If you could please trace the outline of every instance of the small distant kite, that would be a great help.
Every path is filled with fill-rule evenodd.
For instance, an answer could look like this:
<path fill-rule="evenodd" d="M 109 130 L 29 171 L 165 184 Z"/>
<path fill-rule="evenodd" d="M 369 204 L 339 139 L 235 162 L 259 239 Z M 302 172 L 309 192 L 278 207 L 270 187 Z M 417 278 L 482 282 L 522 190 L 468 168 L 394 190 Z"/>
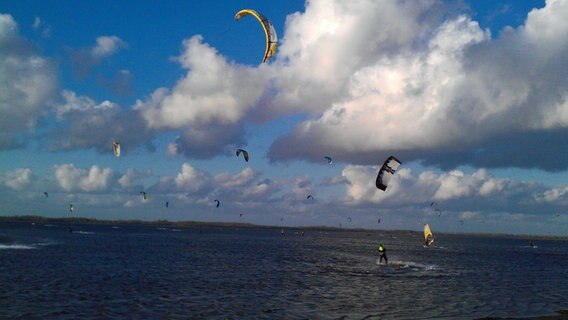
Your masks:
<path fill-rule="evenodd" d="M 333 162 L 332 159 L 332 158 L 328 156 L 324 156 L 323 159 L 327 161 L 330 166 Z"/>
<path fill-rule="evenodd" d="M 214 200 L 215 204 L 216 202 L 215 207 L 219 207 L 220 205 L 220 201 L 216 199 Z"/>
<path fill-rule="evenodd" d="M 378 224 L 382 223 L 381 222 L 381 219 L 379 217 L 378 219 Z"/>
<path fill-rule="evenodd" d="M 69 211 L 72 213 L 74 210 L 74 206 L 75 205 L 71 204 L 69 206 Z"/>
<path fill-rule="evenodd" d="M 442 213 L 443 212 L 439 209 L 435 209 L 436 212 L 438 212 L 438 217 L 440 217 Z"/>
<path fill-rule="evenodd" d="M 147 200 L 148 197 L 146 192 L 141 191 L 140 194 L 142 194 L 143 198 L 143 200 Z"/>
<path fill-rule="evenodd" d="M 49 197 L 48 193 L 47 192 L 43 192 L 43 193 L 45 197 Z"/>
<path fill-rule="evenodd" d="M 120 143 L 115 141 L 112 144 L 112 148 L 114 153 L 116 157 L 120 157 L 121 151 Z"/>
<path fill-rule="evenodd" d="M 169 202 L 165 202 L 165 207 L 168 208 L 169 206 Z"/>
<path fill-rule="evenodd" d="M 352 219 L 351 217 L 347 217 L 348 222 L 351 223 Z"/>
<path fill-rule="evenodd" d="M 309 199 L 315 200 L 313 199 L 315 198 L 311 195 L 308 195 L 306 199 L 310 200 Z"/>
<path fill-rule="evenodd" d="M 236 150 L 236 156 L 238 157 L 242 152 L 244 160 L 247 162 L 249 161 L 249 155 L 247 151 L 243 149 L 240 149 L 240 148 Z"/>

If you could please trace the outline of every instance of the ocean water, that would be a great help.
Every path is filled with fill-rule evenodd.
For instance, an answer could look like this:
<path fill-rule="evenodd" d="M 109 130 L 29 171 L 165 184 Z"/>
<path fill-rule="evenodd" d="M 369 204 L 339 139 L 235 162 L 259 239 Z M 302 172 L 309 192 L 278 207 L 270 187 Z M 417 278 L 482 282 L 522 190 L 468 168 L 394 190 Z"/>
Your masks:
<path fill-rule="evenodd" d="M 568 309 L 568 241 L 536 241 L 537 248 L 529 247 L 527 240 L 453 235 L 438 235 L 433 248 L 423 248 L 420 232 L 325 230 L 321 231 L 288 229 L 281 236 L 279 228 L 260 228 L 209 227 L 172 229 L 144 226 L 74 225 L 72 234 L 67 231 L 68 226 L 21 223 L 0 223 L 0 319 L 361 319 L 472 319 L 488 317 L 521 317 L 553 315 L 558 311 Z M 386 246 L 389 265 L 379 265 L 377 248 L 380 241 Z"/>

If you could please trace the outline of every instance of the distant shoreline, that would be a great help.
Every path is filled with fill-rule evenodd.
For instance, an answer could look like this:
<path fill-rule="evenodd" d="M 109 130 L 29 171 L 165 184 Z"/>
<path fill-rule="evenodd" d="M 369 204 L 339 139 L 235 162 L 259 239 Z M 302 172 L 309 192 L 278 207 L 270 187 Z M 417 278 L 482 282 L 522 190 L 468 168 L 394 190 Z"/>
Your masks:
<path fill-rule="evenodd" d="M 394 230 L 374 229 L 352 228 L 342 228 L 331 226 L 291 226 L 261 225 L 249 223 L 229 222 L 211 222 L 154 220 L 150 221 L 140 220 L 102 220 L 91 218 L 69 217 L 60 217 L 56 218 L 30 215 L 16 215 L 12 216 L 0 216 L 0 222 L 26 222 L 31 223 L 54 224 L 60 223 L 65 224 L 109 225 L 114 226 L 148 226 L 177 228 L 192 227 L 228 227 L 251 228 L 278 228 L 304 230 L 339 231 L 347 232 L 352 231 L 375 232 L 402 232 L 421 233 L 420 231 L 412 230 Z M 438 232 L 437 235 L 459 235 L 477 237 L 504 238 L 519 239 L 568 241 L 568 236 L 521 235 L 515 234 L 475 233 L 464 233 Z"/>

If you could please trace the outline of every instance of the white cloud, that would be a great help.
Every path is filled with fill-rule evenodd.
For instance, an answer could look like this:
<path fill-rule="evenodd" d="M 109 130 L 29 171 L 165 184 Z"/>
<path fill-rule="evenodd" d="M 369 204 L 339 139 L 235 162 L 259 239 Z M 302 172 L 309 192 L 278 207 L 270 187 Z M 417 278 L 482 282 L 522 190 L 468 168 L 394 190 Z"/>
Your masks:
<path fill-rule="evenodd" d="M 88 192 L 105 190 L 111 185 L 113 172 L 110 168 L 100 168 L 95 165 L 88 170 L 80 168 L 76 168 L 73 164 L 65 164 L 61 165 L 56 165 L 54 168 L 55 177 L 60 187 L 67 191 L 83 191 Z"/>
<path fill-rule="evenodd" d="M 203 43 L 201 36 L 195 36 L 184 42 L 185 52 L 177 59 L 184 68 L 189 70 L 187 76 L 180 80 L 172 90 L 165 95 L 162 91 L 153 95 L 162 97 L 159 101 L 153 101 L 141 107 L 149 126 L 153 128 L 180 128 L 190 125 L 221 124 L 233 124 L 243 117 L 247 109 L 253 105 L 260 96 L 265 81 L 260 72 L 241 66 L 230 64 L 211 47 Z"/>
<path fill-rule="evenodd" d="M 210 176 L 204 172 L 196 169 L 189 164 L 185 162 L 182 166 L 181 172 L 177 174 L 174 180 L 177 190 L 197 191 L 208 183 L 210 179 Z"/>
<path fill-rule="evenodd" d="M 313 89 L 313 84 L 322 81 L 322 87 L 331 88 L 332 93 L 323 95 L 325 104 L 313 109 L 312 99 L 301 96 L 306 105 L 298 108 L 303 111 L 321 110 L 321 114 L 298 125 L 292 133 L 276 142 L 268 153 L 271 159 L 309 158 L 315 161 L 322 154 L 333 154 L 338 161 L 369 163 L 378 157 L 397 154 L 407 161 L 421 159 L 441 167 L 454 167 L 461 164 L 490 167 L 507 165 L 556 169 L 568 167 L 568 162 L 548 159 L 530 155 L 549 152 L 556 143 L 560 143 L 568 130 L 568 91 L 566 73 L 561 71 L 568 68 L 567 23 L 568 3 L 560 1 L 548 1 L 545 7 L 531 11 L 522 27 L 504 31 L 498 39 L 494 39 L 468 16 L 448 14 L 442 23 L 440 18 L 425 19 L 426 14 L 440 9 L 439 3 L 425 1 L 417 3 L 366 1 L 352 2 L 315 0 L 307 3 L 306 12 L 289 16 L 276 67 L 277 101 L 287 95 L 299 95 L 303 88 L 319 96 L 326 91 Z M 299 75 L 293 77 L 294 89 L 283 84 L 291 69 L 297 65 Z M 288 111 L 299 107 L 290 97 L 281 103 Z M 525 148 L 531 149 L 528 156 L 514 157 Z M 541 135 L 552 136 L 544 143 Z"/>
<path fill-rule="evenodd" d="M 4 176 L 0 181 L 4 182 L 5 185 L 10 188 L 16 190 L 21 190 L 25 188 L 31 184 L 33 176 L 32 170 L 29 168 L 22 168 L 11 172 L 7 172 Z"/>
<path fill-rule="evenodd" d="M 39 54 L 35 48 L 19 35 L 18 26 L 10 14 L 0 14 L 0 64 L 0 115 L 0 149 L 18 146 L 17 134 L 25 130 L 33 129 L 39 117 L 44 114 L 46 106 L 53 98 L 57 84 L 56 74 L 52 62 Z"/>
<path fill-rule="evenodd" d="M 120 50 L 128 47 L 128 44 L 117 36 L 113 35 L 108 36 L 100 36 L 96 38 L 96 44 L 89 48 L 85 48 L 77 50 L 70 50 L 70 54 L 73 70 L 76 75 L 81 78 L 87 77 L 91 71 L 92 68 L 101 63 L 102 59 L 107 59 Z"/>
<path fill-rule="evenodd" d="M 248 201 L 260 201 L 264 203 L 273 195 L 280 190 L 279 184 L 269 179 L 264 180 L 259 182 L 255 185 L 247 187 L 243 189 L 240 197 L 241 203 L 244 203 L 246 207 Z"/>
<path fill-rule="evenodd" d="M 116 36 L 99 36 L 96 40 L 96 44 L 92 49 L 91 47 L 91 52 L 92 56 L 99 59 L 110 56 L 116 52 L 120 49 L 128 47 L 127 45 L 123 40 Z"/>
<path fill-rule="evenodd" d="M 73 91 L 63 90 L 62 95 L 63 102 L 53 106 L 59 122 L 48 133 L 48 148 L 53 151 L 95 147 L 100 152 L 110 154 L 112 141 L 117 141 L 121 143 L 121 150 L 124 155 L 141 144 L 145 144 L 152 150 L 151 141 L 152 133 L 148 131 L 138 109 L 123 109 L 118 105 L 108 100 L 98 103 L 89 97 L 76 95 Z"/>
<path fill-rule="evenodd" d="M 244 140 L 244 131 L 241 121 L 249 109 L 253 107 L 262 94 L 266 80 L 264 74 L 259 70 L 228 63 L 215 49 L 203 43 L 201 36 L 196 36 L 184 41 L 184 51 L 177 60 L 188 72 L 186 76 L 180 80 L 171 91 L 165 88 L 159 88 L 145 101 L 138 101 L 134 109 L 140 110 L 149 128 L 156 130 L 181 129 L 183 134 L 169 147 L 170 153 L 174 152 L 195 158 L 208 158 L 221 154 L 228 154 L 227 147 L 242 144 Z"/>
<path fill-rule="evenodd" d="M 181 136 L 169 146 L 168 152 L 202 159 L 228 153 L 231 148 L 246 142 L 243 124 L 252 121 L 265 121 L 296 113 L 310 117 L 289 134 L 277 140 L 268 152 L 270 160 L 285 160 L 295 158 L 320 159 L 322 154 L 331 154 L 339 161 L 368 164 L 394 153 L 405 161 L 422 160 L 427 164 L 447 168 L 467 164 L 477 167 L 495 167 L 510 166 L 554 169 L 568 167 L 567 161 L 543 160 L 535 156 L 514 157 L 527 145 L 537 151 L 546 152 L 568 132 L 568 112 L 565 73 L 557 71 L 568 65 L 568 51 L 561 36 L 567 30 L 563 19 L 568 11 L 564 3 L 549 1 L 546 7 L 531 12 L 523 26 L 503 32 L 499 39 L 492 39 L 488 30 L 482 30 L 477 22 L 465 15 L 456 14 L 453 7 L 434 1 L 411 2 L 371 1 L 346 2 L 342 1 L 314 0 L 306 3 L 305 12 L 290 15 L 276 56 L 270 63 L 247 67 L 229 62 L 198 35 L 184 41 L 184 50 L 177 60 L 188 72 L 172 89 L 160 88 L 146 101 L 139 101 L 135 108 L 140 110 L 148 126 L 155 130 L 182 130 Z M 547 35 L 544 39 L 532 35 L 542 27 Z M 549 143 L 540 143 L 543 134 L 553 136 Z M 482 192 L 489 192 L 493 187 L 488 184 Z"/>
<path fill-rule="evenodd" d="M 74 111 L 82 112 L 86 112 L 92 110 L 97 110 L 114 109 L 119 108 L 118 105 L 106 100 L 101 103 L 97 104 L 94 100 L 86 96 L 77 96 L 75 92 L 68 90 L 64 90 L 61 94 L 64 102 L 61 104 L 56 104 L 54 107 L 57 117 L 61 119 L 64 115 Z"/>
<path fill-rule="evenodd" d="M 472 219 L 480 216 L 481 214 L 480 212 L 468 211 L 463 211 L 459 216 L 460 218 L 465 220 L 466 219 Z"/>
<path fill-rule="evenodd" d="M 231 188 L 240 187 L 248 185 L 258 178 L 258 174 L 254 172 L 251 168 L 246 168 L 236 175 L 232 175 L 228 173 L 220 173 L 214 177 L 215 181 L 219 184 L 224 188 Z"/>
<path fill-rule="evenodd" d="M 535 200 L 540 203 L 545 202 L 553 203 L 556 202 L 564 202 L 568 200 L 568 187 L 560 187 L 558 188 L 554 188 L 547 190 L 543 193 L 535 196 Z"/>
<path fill-rule="evenodd" d="M 124 188 L 140 187 L 142 185 L 141 181 L 145 178 L 150 177 L 153 173 L 149 170 L 148 170 L 144 172 L 139 172 L 133 169 L 127 169 L 126 173 L 121 176 L 118 180 L 119 185 Z"/>
<path fill-rule="evenodd" d="M 368 202 L 379 203 L 387 201 L 400 205 L 421 204 L 428 204 L 432 201 L 441 202 L 447 202 L 455 200 L 469 200 L 481 197 L 490 202 L 499 197 L 508 197 L 512 194 L 517 196 L 523 194 L 524 199 L 528 200 L 537 189 L 528 184 L 523 188 L 518 189 L 507 180 L 494 178 L 484 169 L 480 169 L 468 175 L 462 171 L 456 170 L 446 173 L 435 173 L 431 171 L 424 171 L 417 175 L 413 174 L 411 170 L 406 168 L 399 169 L 390 182 L 385 192 L 378 190 L 374 184 L 378 168 L 379 167 L 347 165 L 341 174 L 350 182 L 347 186 L 347 201 L 355 203 L 364 203 Z"/>
<path fill-rule="evenodd" d="M 153 193 L 160 193 L 164 194 L 173 193 L 188 193 L 202 195 L 210 191 L 212 187 L 212 178 L 210 174 L 194 167 L 188 163 L 182 163 L 181 170 L 176 176 L 162 176 L 159 182 L 147 189 Z"/>

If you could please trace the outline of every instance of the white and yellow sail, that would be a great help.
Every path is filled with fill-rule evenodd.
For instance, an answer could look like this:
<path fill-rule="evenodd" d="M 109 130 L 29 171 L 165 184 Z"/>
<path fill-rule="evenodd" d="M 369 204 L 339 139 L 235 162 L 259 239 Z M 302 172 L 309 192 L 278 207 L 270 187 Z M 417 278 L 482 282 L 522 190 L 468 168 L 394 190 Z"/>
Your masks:
<path fill-rule="evenodd" d="M 424 227 L 424 238 L 425 242 L 429 245 L 433 240 L 434 238 L 430 228 L 429 224 L 425 224 Z"/>

